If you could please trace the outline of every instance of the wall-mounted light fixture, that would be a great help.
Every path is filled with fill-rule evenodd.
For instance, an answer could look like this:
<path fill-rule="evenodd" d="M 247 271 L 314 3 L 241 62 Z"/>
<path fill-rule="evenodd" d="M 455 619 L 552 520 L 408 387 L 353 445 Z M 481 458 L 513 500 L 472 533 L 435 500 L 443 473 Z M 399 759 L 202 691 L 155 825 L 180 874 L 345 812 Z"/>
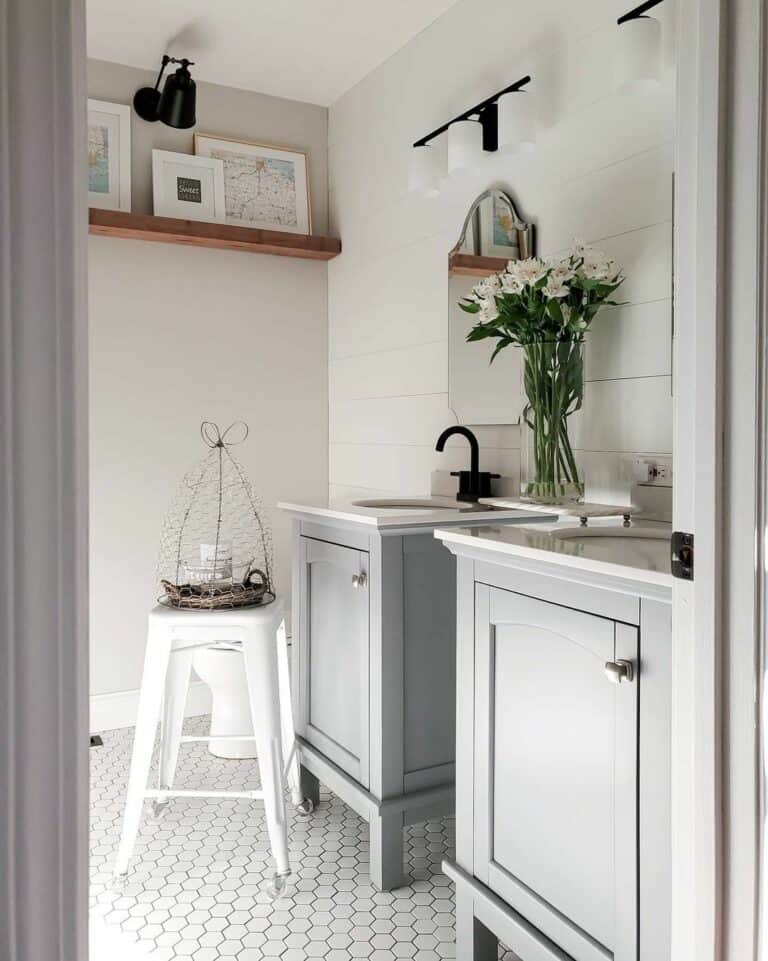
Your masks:
<path fill-rule="evenodd" d="M 660 20 L 645 15 L 664 0 L 648 0 L 617 19 L 620 28 L 618 40 L 614 48 L 616 87 L 620 93 L 650 93 L 659 86 L 661 78 L 662 58 L 661 54 L 662 42 L 662 32 Z"/>
<path fill-rule="evenodd" d="M 413 143 L 409 175 L 411 189 L 434 193 L 443 170 L 438 167 L 443 151 L 434 147 L 447 139 L 447 166 L 449 174 L 472 166 L 483 153 L 534 142 L 535 117 L 533 98 L 530 92 L 521 89 L 531 82 L 531 76 L 526 76 L 465 111 Z M 519 97 L 528 103 L 517 106 L 512 102 Z"/>
<path fill-rule="evenodd" d="M 169 126 L 180 129 L 188 129 L 196 124 L 196 86 L 188 68 L 195 64 L 185 58 L 179 60 L 164 54 L 155 86 L 141 88 L 136 92 L 133 102 L 134 108 L 139 117 L 149 122 L 160 121 Z M 166 68 L 171 63 L 179 65 L 178 69 L 166 79 L 162 94 L 158 88 Z"/>

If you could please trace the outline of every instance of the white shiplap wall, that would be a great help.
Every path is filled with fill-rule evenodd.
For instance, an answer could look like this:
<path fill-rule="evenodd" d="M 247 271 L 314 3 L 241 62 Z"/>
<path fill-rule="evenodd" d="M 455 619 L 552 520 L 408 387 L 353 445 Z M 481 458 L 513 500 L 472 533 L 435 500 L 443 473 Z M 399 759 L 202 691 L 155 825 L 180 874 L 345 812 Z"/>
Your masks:
<path fill-rule="evenodd" d="M 329 112 L 330 227 L 343 238 L 344 254 L 329 264 L 330 495 L 335 499 L 366 493 L 427 493 L 432 470 L 466 466 L 466 443 L 456 439 L 443 456 L 433 451 L 438 432 L 457 420 L 448 406 L 447 314 L 447 258 L 473 197 L 493 183 L 510 189 L 523 215 L 536 222 L 539 254 L 562 252 L 575 236 L 603 247 L 624 265 L 629 279 L 622 292 L 629 305 L 606 312 L 596 321 L 588 352 L 585 409 L 574 429 L 591 499 L 628 500 L 631 454 L 671 455 L 671 236 L 674 111 L 673 0 L 657 8 L 665 26 L 665 70 L 663 86 L 651 96 L 618 96 L 612 86 L 612 56 L 617 18 L 628 5 L 614 0 L 540 0 L 536 4 L 498 0 L 462 0 L 337 102 Z M 473 172 L 446 184 L 438 198 L 423 198 L 406 193 L 409 144 L 424 132 L 528 72 L 540 106 L 538 145 L 531 155 L 487 155 Z M 480 428 L 483 468 L 510 474 L 519 470 L 518 429 Z"/>

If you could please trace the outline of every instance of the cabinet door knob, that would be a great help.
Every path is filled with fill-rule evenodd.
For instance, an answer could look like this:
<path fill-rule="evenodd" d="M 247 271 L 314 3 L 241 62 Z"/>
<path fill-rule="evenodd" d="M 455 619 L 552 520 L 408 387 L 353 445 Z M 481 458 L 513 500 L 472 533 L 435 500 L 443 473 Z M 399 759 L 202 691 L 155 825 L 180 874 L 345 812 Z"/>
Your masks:
<path fill-rule="evenodd" d="M 367 576 L 365 572 L 360 572 L 362 573 L 352 575 L 352 584 L 354 588 L 362 588 L 366 586 L 367 580 Z"/>
<path fill-rule="evenodd" d="M 604 672 L 606 676 L 612 683 L 619 684 L 624 681 L 631 682 L 634 676 L 633 666 L 631 662 L 626 660 L 607 661 L 604 666 Z"/>

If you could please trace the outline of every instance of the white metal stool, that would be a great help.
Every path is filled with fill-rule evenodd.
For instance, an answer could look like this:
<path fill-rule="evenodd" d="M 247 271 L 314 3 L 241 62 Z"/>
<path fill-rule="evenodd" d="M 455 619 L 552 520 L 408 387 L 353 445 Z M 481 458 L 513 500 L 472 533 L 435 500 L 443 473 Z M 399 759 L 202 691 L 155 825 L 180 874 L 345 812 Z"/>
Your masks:
<path fill-rule="evenodd" d="M 311 814 L 312 802 L 302 798 L 291 708 L 286 634 L 280 600 L 266 606 L 224 611 L 185 611 L 159 605 L 150 612 L 144 667 L 121 840 L 114 868 L 115 880 L 125 879 L 138 831 L 144 798 L 152 798 L 154 813 L 159 817 L 171 797 L 198 797 L 243 798 L 264 801 L 268 832 L 276 869 L 268 893 L 275 898 L 285 891 L 290 871 L 283 786 L 286 779 L 299 815 Z M 262 786 L 261 791 L 172 790 L 180 743 L 210 741 L 208 736 L 181 736 L 193 652 L 196 648 L 221 646 L 242 651 Z M 161 723 L 158 789 L 147 789 L 158 719 Z"/>

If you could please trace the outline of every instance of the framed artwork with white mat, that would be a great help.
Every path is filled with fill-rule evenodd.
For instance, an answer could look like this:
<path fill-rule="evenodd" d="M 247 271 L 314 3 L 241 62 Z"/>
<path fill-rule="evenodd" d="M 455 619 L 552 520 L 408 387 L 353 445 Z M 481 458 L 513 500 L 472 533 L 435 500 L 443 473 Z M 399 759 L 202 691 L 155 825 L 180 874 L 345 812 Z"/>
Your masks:
<path fill-rule="evenodd" d="M 196 156 L 220 159 L 224 167 L 224 187 L 227 224 L 311 235 L 311 216 L 307 153 L 300 150 L 205 134 L 196 133 L 194 139 Z"/>
<path fill-rule="evenodd" d="M 87 123 L 88 137 L 88 206 L 104 209 L 131 212 L 131 119 L 129 106 L 89 98 Z"/>

